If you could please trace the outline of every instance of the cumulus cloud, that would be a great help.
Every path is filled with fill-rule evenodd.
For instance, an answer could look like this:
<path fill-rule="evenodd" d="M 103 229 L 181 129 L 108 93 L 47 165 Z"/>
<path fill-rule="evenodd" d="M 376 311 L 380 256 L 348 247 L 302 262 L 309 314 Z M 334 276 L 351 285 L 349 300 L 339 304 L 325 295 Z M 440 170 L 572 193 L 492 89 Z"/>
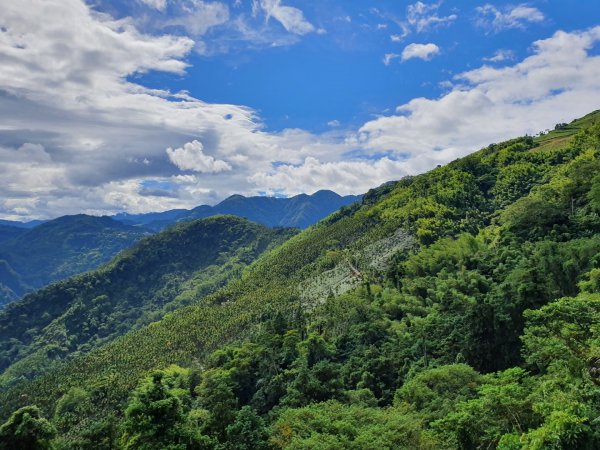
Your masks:
<path fill-rule="evenodd" d="M 440 48 L 435 44 L 431 43 L 425 44 L 411 43 L 405 47 L 401 54 L 395 53 L 388 53 L 384 55 L 383 60 L 384 65 L 389 66 L 395 59 L 399 59 L 403 62 L 412 59 L 421 59 L 427 61 L 431 59 L 440 52 Z"/>
<path fill-rule="evenodd" d="M 195 140 L 187 143 L 182 147 L 177 149 L 169 148 L 166 151 L 171 162 L 182 170 L 189 170 L 204 173 L 217 173 L 232 170 L 232 167 L 226 162 L 222 160 L 217 160 L 213 157 L 204 153 L 202 144 L 199 141 Z"/>
<path fill-rule="evenodd" d="M 454 80 L 454 88 L 448 93 L 437 99 L 417 98 L 397 108 L 397 115 L 382 117 L 366 123 L 360 128 L 357 140 L 363 146 L 374 151 L 393 149 L 397 152 L 411 152 L 419 155 L 412 170 L 424 170 L 436 162 L 443 163 L 493 142 L 528 133 L 534 134 L 554 123 L 563 122 L 597 109 L 600 102 L 600 80 L 597 76 L 600 70 L 600 57 L 591 55 L 587 52 L 600 40 L 600 26 L 585 31 L 570 33 L 560 31 L 549 38 L 533 43 L 534 54 L 513 66 L 494 68 L 486 66 L 457 75 Z"/>
<path fill-rule="evenodd" d="M 496 31 L 500 31 L 505 29 L 518 28 L 525 28 L 527 23 L 536 23 L 544 21 L 545 16 L 539 9 L 523 4 L 513 7 L 507 7 L 499 8 L 491 4 L 487 4 L 476 8 L 478 16 L 477 22 L 479 26 Z"/>
<path fill-rule="evenodd" d="M 293 195 L 306 192 L 311 193 L 321 189 L 325 186 L 343 195 L 365 192 L 369 189 L 389 181 L 398 179 L 407 174 L 409 168 L 406 164 L 384 157 L 375 161 L 352 161 L 322 162 L 313 157 L 307 157 L 300 165 L 279 165 L 268 172 L 259 173 L 249 177 L 249 181 L 257 185 L 262 186 L 265 191 L 272 194 L 281 193 L 283 186 L 286 194 Z"/>
<path fill-rule="evenodd" d="M 36 143 L 27 143 L 27 142 L 22 145 L 13 153 L 11 158 L 13 162 L 21 161 L 36 165 L 41 164 L 50 163 L 52 160 L 50 155 L 46 151 L 42 144 Z"/>
<path fill-rule="evenodd" d="M 298 8 L 282 5 L 281 0 L 260 0 L 260 5 L 267 15 L 267 19 L 272 17 L 278 21 L 287 31 L 295 34 L 302 35 L 316 31 L 315 27 L 305 19 L 303 12 Z"/>
<path fill-rule="evenodd" d="M 166 35 L 151 36 L 140 33 L 128 19 L 119 20 L 94 12 L 79 0 L 25 0 L 21 2 L 1 2 L 0 7 L 0 59 L 3 69 L 0 73 L 0 115 L 3 119 L 0 147 L 11 149 L 0 153 L 0 166 L 7 167 L 9 163 L 22 164 L 17 168 L 12 165 L 12 172 L 21 174 L 21 181 L 4 179 L 0 187 L 0 213 L 14 214 L 12 203 L 19 203 L 25 190 L 44 193 L 31 202 L 21 202 L 19 208 L 43 217 L 86 210 L 92 205 L 111 211 L 115 208 L 100 191 L 108 191 L 126 180 L 175 176 L 179 170 L 170 164 L 165 149 L 179 147 L 194 138 L 210 145 L 210 153 L 217 148 L 224 153 L 239 154 L 238 147 L 256 145 L 261 136 L 252 134 L 261 127 L 251 109 L 233 105 L 206 104 L 185 94 L 148 89 L 127 79 L 151 70 L 183 74 L 187 66 L 185 57 L 195 44 L 189 38 Z M 16 157 L 16 149 L 26 144 L 42 145 L 53 161 L 32 170 L 28 163 Z M 132 196 L 130 206 L 137 207 L 137 200 Z"/>
<path fill-rule="evenodd" d="M 411 43 L 405 47 L 401 55 L 402 61 L 406 61 L 410 59 L 418 58 L 426 61 L 429 60 L 440 52 L 440 48 L 435 44 L 431 43 L 425 44 Z"/>
<path fill-rule="evenodd" d="M 233 193 L 255 194 L 262 189 L 247 181 L 249 176 L 269 169 L 272 161 L 284 158 L 286 163 L 297 164 L 310 154 L 328 160 L 338 158 L 347 148 L 338 135 L 315 136 L 300 129 L 268 134 L 252 109 L 243 106 L 205 103 L 187 94 L 147 88 L 136 82 L 138 74 L 154 70 L 183 75 L 187 67 L 186 57 L 195 45 L 190 38 L 165 34 L 156 36 L 141 33 L 130 19 L 118 20 L 95 11 L 80 0 L 25 0 L 21 2 L 0 2 L 0 116 L 2 120 L 0 139 L 0 216 L 15 218 L 46 217 L 83 212 L 92 213 L 111 213 L 123 210 L 140 212 L 213 203 Z M 196 171 L 196 177 L 182 177 L 182 171 Z M 161 184 L 161 189 L 148 188 L 149 181 Z"/>

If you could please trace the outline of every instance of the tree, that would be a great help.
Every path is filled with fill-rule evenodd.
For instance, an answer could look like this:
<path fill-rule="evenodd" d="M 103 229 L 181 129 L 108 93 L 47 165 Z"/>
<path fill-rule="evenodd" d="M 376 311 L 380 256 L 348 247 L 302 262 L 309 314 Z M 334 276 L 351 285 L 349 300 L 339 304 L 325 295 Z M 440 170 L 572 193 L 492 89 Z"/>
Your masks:
<path fill-rule="evenodd" d="M 126 450 L 181 450 L 209 448 L 210 444 L 208 437 L 200 435 L 199 430 L 191 426 L 182 401 L 178 396 L 180 389 L 175 387 L 176 393 L 169 389 L 169 385 L 173 385 L 173 379 L 162 371 L 157 371 L 143 381 L 134 392 L 125 412 L 123 443 Z"/>
<path fill-rule="evenodd" d="M 478 391 L 478 397 L 470 400 L 458 403 L 454 411 L 443 418 L 432 423 L 433 428 L 437 430 L 442 437 L 449 440 L 450 447 L 469 449 L 495 447 L 503 435 L 522 432 L 537 423 L 538 418 L 532 409 L 531 401 L 528 396 L 534 380 L 529 377 L 523 369 L 513 368 L 502 372 L 485 376 L 483 382 Z"/>
<path fill-rule="evenodd" d="M 206 430 L 210 433 L 217 436 L 222 440 L 224 439 L 226 426 L 235 420 L 235 412 L 238 406 L 238 400 L 234 393 L 235 389 L 235 384 L 232 378 L 231 370 L 226 370 L 219 368 L 207 369 L 203 374 L 201 383 L 196 388 L 197 400 L 199 405 L 210 412 L 206 425 Z"/>
<path fill-rule="evenodd" d="M 223 447 L 228 450 L 265 450 L 269 448 L 268 443 L 269 435 L 263 419 L 255 413 L 255 412 L 250 406 L 244 406 L 238 411 L 235 421 L 226 428 L 226 443 Z"/>
<path fill-rule="evenodd" d="M 43 450 L 52 448 L 52 441 L 56 434 L 56 430 L 49 421 L 42 417 L 38 406 L 26 406 L 15 411 L 8 420 L 7 422 L 0 426 L 0 449 L 5 450 Z"/>
<path fill-rule="evenodd" d="M 400 407 L 404 402 L 410 404 L 418 411 L 425 413 L 428 418 L 441 418 L 451 412 L 457 402 L 468 400 L 475 397 L 477 389 L 481 381 L 481 376 L 472 368 L 465 364 L 455 364 L 425 370 L 404 383 L 402 387 L 396 391 L 395 404 Z"/>
<path fill-rule="evenodd" d="M 524 352 L 528 363 L 543 373 L 556 366 L 567 368 L 574 374 L 580 374 L 591 358 L 596 357 L 600 343 L 595 327 L 600 323 L 600 295 L 584 293 L 574 298 L 565 297 L 536 310 L 525 311 L 527 325 L 522 339 L 525 346 Z"/>
<path fill-rule="evenodd" d="M 562 298 L 537 310 L 526 311 L 527 324 L 523 337 L 525 358 L 527 362 L 541 373 L 531 396 L 535 409 L 544 418 L 537 428 L 530 430 L 521 437 L 521 442 L 526 444 L 528 448 L 570 448 L 587 449 L 600 448 L 600 436 L 596 422 L 600 409 L 598 389 L 590 375 L 594 374 L 587 365 L 594 364 L 600 348 L 600 336 L 598 332 L 600 321 L 600 295 L 584 293 L 574 298 Z"/>
<path fill-rule="evenodd" d="M 86 413 L 90 408 L 90 394 L 83 389 L 74 387 L 61 397 L 56 404 L 55 413 L 53 421 L 59 428 L 61 431 L 65 431 L 78 422 L 80 416 Z"/>
<path fill-rule="evenodd" d="M 345 405 L 335 400 L 311 405 L 301 408 L 284 410 L 272 427 L 272 443 L 276 449 L 302 449 L 335 450 L 339 449 L 358 450 L 440 449 L 439 441 L 429 434 L 423 432 L 422 420 L 406 408 L 370 408 L 358 405 Z"/>
<path fill-rule="evenodd" d="M 500 169 L 496 183 L 492 191 L 494 198 L 494 203 L 500 208 L 509 205 L 518 199 L 528 194 L 532 187 L 538 183 L 542 175 L 543 169 L 539 164 L 534 164 L 530 162 L 521 162 L 509 165 Z"/>

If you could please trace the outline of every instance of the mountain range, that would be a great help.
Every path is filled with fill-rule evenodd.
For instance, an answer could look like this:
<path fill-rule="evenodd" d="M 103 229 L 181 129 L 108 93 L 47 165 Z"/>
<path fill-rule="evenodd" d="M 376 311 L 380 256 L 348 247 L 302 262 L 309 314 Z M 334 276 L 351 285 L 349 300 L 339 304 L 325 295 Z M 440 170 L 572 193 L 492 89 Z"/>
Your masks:
<path fill-rule="evenodd" d="M 175 223 L 224 214 L 239 216 L 254 222 L 271 227 L 287 227 L 305 229 L 342 207 L 359 201 L 362 197 L 353 195 L 341 196 L 334 192 L 326 190 L 322 190 L 310 195 L 302 194 L 287 198 L 268 197 L 264 196 L 246 197 L 239 195 L 233 195 L 214 206 L 202 205 L 191 210 L 179 209 L 156 213 L 141 214 L 137 215 L 125 213 L 117 214 L 113 218 L 129 225 L 141 226 L 155 231 L 159 231 Z"/>
<path fill-rule="evenodd" d="M 65 216 L 48 221 L 37 220 L 28 222 L 0 221 L 0 307 L 20 297 L 26 293 L 67 277 L 94 269 L 107 262 L 120 251 L 129 247 L 143 237 L 180 223 L 217 215 L 227 214 L 245 218 L 270 227 L 306 228 L 340 208 L 360 200 L 360 196 L 341 196 L 331 191 L 320 191 L 310 195 L 303 194 L 288 198 L 254 197 L 232 196 L 215 206 L 202 205 L 191 210 L 183 209 L 137 215 L 124 213 L 109 217 L 99 217 L 83 215 Z"/>

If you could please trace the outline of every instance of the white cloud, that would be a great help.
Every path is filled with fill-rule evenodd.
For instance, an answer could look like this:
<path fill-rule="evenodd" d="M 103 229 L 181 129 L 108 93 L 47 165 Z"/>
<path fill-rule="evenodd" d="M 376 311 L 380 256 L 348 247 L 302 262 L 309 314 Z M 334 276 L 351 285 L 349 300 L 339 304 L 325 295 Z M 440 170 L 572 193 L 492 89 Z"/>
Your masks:
<path fill-rule="evenodd" d="M 407 23 L 418 32 L 421 32 L 433 27 L 451 23 L 459 17 L 455 14 L 443 16 L 436 15 L 441 4 L 441 2 L 431 4 L 427 4 L 419 1 L 414 4 L 409 5 L 407 8 Z"/>
<path fill-rule="evenodd" d="M 523 4 L 513 7 L 507 7 L 499 8 L 491 4 L 487 4 L 476 8 L 478 16 L 477 22 L 479 26 L 496 31 L 500 31 L 506 29 L 525 28 L 526 23 L 538 23 L 544 21 L 545 16 L 539 9 Z"/>
<path fill-rule="evenodd" d="M 513 66 L 494 68 L 486 66 L 455 76 L 455 88 L 438 99 L 417 98 L 397 108 L 398 115 L 381 117 L 362 125 L 355 143 L 373 151 L 385 151 L 393 148 L 395 152 L 409 152 L 414 155 L 410 172 L 420 171 L 451 160 L 491 143 L 528 133 L 532 135 L 555 123 L 567 121 L 597 109 L 600 102 L 600 58 L 587 53 L 600 39 L 600 26 L 586 31 L 570 33 L 558 32 L 548 39 L 538 41 L 533 44 L 534 54 Z"/>
<path fill-rule="evenodd" d="M 222 160 L 217 160 L 213 157 L 204 153 L 202 143 L 196 140 L 186 143 L 183 147 L 175 149 L 171 148 L 167 148 L 167 153 L 171 162 L 182 170 L 189 170 L 202 173 L 217 173 L 232 170 L 232 167 L 226 162 Z"/>
<path fill-rule="evenodd" d="M 149 33 L 162 35 L 166 31 L 177 34 L 184 34 L 195 42 L 194 51 L 205 56 L 211 56 L 228 53 L 234 53 L 271 47 L 289 46 L 298 43 L 303 35 L 313 31 L 319 35 L 326 32 L 321 28 L 315 29 L 304 17 L 303 13 L 298 9 L 282 5 L 280 0 L 255 0 L 246 3 L 208 0 L 168 0 L 163 3 L 156 0 L 137 0 L 151 7 L 131 17 L 132 23 Z M 106 0 L 101 0 L 99 4 L 104 4 Z"/>
<path fill-rule="evenodd" d="M 282 5 L 280 0 L 260 0 L 260 4 L 267 15 L 267 20 L 271 17 L 276 18 L 287 31 L 298 35 L 302 35 L 316 31 L 315 27 L 309 22 L 305 18 L 303 13 L 300 9 L 288 6 Z"/>
<path fill-rule="evenodd" d="M 161 12 L 165 11 L 167 7 L 167 0 L 138 0 L 139 2 L 157 10 Z"/>
<path fill-rule="evenodd" d="M 148 89 L 134 82 L 136 74 L 152 70 L 183 74 L 187 65 L 184 58 L 195 44 L 189 38 L 170 36 L 151 36 L 140 33 L 129 20 L 118 20 L 93 12 L 83 2 L 75 0 L 0 2 L 0 60 L 0 116 L 2 120 L 0 138 L 0 169 L 11 168 L 10 173 L 3 176 L 0 185 L 0 214 L 13 214 L 17 203 L 20 213 L 47 216 L 99 209 L 112 212 L 118 205 L 110 203 L 108 192 L 126 182 L 148 178 L 168 179 L 177 175 L 178 169 L 170 163 L 164 148 L 176 148 L 194 139 L 209 143 L 208 154 L 218 151 L 225 155 L 256 151 L 264 137 L 251 109 L 233 105 L 206 104 L 185 94 Z M 17 156 L 32 151 L 31 145 L 41 144 L 51 161 L 39 161 L 35 167 Z M 178 206 L 198 204 L 203 198 L 187 199 L 182 191 Z M 216 183 L 220 189 L 229 189 L 224 181 Z M 132 198 L 131 207 L 136 208 L 141 204 Z M 271 155 L 259 156 L 253 159 L 259 162 Z M 32 194 L 34 201 L 20 201 Z M 156 199 L 154 206 L 164 200 Z"/>
<path fill-rule="evenodd" d="M 299 165 L 280 165 L 268 172 L 260 173 L 249 177 L 249 181 L 261 187 L 270 194 L 281 193 L 282 187 L 289 196 L 301 193 L 312 193 L 326 186 L 330 189 L 343 195 L 365 192 L 369 189 L 389 181 L 396 180 L 407 174 L 407 166 L 401 162 L 395 161 L 386 157 L 372 161 L 363 160 L 359 161 L 322 162 L 313 157 L 308 157 Z"/>
<path fill-rule="evenodd" d="M 193 36 L 196 40 L 207 32 L 211 28 L 227 23 L 230 18 L 228 5 L 218 2 L 207 2 L 196 0 L 191 4 L 183 8 L 183 12 L 165 21 L 163 26 L 180 26 L 184 28 L 186 32 Z"/>
<path fill-rule="evenodd" d="M 339 120 L 332 120 L 327 123 L 328 126 L 333 128 L 340 127 L 341 124 Z"/>
<path fill-rule="evenodd" d="M 416 58 L 421 59 L 426 61 L 431 59 L 435 55 L 439 54 L 440 49 L 437 45 L 432 43 L 424 44 L 411 43 L 405 47 L 402 53 L 401 57 L 402 61 L 406 61 L 410 59 Z"/>
<path fill-rule="evenodd" d="M 447 26 L 454 22 L 458 17 L 456 14 L 444 15 L 440 15 L 439 11 L 442 1 L 430 4 L 419 1 L 413 4 L 409 4 L 406 9 L 406 17 L 403 19 L 399 19 L 376 8 L 371 8 L 371 13 L 381 18 L 388 20 L 393 23 L 399 28 L 400 32 L 391 34 L 389 39 L 393 42 L 400 42 L 412 33 L 420 33 L 434 29 L 441 26 Z"/>
<path fill-rule="evenodd" d="M 513 51 L 504 49 L 500 49 L 495 52 L 493 56 L 489 57 L 483 58 L 484 61 L 493 62 L 501 62 L 514 60 L 516 57 Z"/>
<path fill-rule="evenodd" d="M 386 55 L 385 53 L 383 60 L 383 64 L 387 66 L 391 64 L 391 63 L 394 59 L 401 58 L 401 56 L 400 54 L 392 53 L 387 53 Z"/>
<path fill-rule="evenodd" d="M 325 161 L 337 160 L 348 148 L 338 132 L 317 136 L 301 130 L 289 130 L 279 133 L 266 133 L 252 109 L 242 106 L 205 103 L 187 94 L 146 88 L 136 82 L 136 75 L 149 71 L 162 71 L 183 75 L 187 66 L 185 59 L 195 44 L 189 38 L 166 35 L 154 36 L 140 33 L 129 19 L 117 20 L 94 11 L 80 0 L 24 0 L 18 3 L 0 2 L 0 113 L 0 217 L 51 217 L 82 212 L 109 213 L 124 209 L 139 212 L 212 203 L 234 193 L 255 194 L 263 190 L 247 180 L 250 175 L 267 171 L 275 160 L 297 165 L 309 155 Z M 171 162 L 167 149 L 171 147 L 174 161 L 186 170 L 202 170 L 194 177 L 182 178 L 181 168 Z M 156 180 L 162 184 L 160 189 L 146 188 L 145 180 Z M 202 142 L 200 152 L 193 141 Z"/>
<path fill-rule="evenodd" d="M 24 161 L 31 164 L 42 164 L 51 162 L 51 156 L 45 151 L 44 147 L 40 144 L 28 143 L 24 143 L 21 147 L 20 146 L 14 154 L 13 153 L 12 161 L 15 162 L 19 160 Z"/>

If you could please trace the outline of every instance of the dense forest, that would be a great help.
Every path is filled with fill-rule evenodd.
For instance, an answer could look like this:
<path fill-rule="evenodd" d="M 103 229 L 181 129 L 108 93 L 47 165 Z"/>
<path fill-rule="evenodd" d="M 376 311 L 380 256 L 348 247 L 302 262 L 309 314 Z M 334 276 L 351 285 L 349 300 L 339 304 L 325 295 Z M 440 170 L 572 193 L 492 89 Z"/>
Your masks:
<path fill-rule="evenodd" d="M 253 226 L 244 220 L 220 217 L 179 226 L 142 241 L 136 250 L 125 252 L 102 269 L 37 292 L 0 312 L 0 349 L 4 371 L 0 377 L 0 448 L 120 449 L 600 449 L 600 115 L 599 111 L 538 137 L 527 136 L 492 145 L 440 168 L 369 191 L 360 202 L 344 208 L 303 232 L 259 229 L 248 242 L 227 238 Z M 194 258 L 213 242 L 230 243 L 223 261 L 205 257 L 199 265 Z M 181 243 L 177 235 L 187 226 L 192 228 Z M 220 263 L 232 264 L 232 271 L 219 272 Z M 182 270 L 165 270 L 164 265 L 182 266 Z M 256 245 L 256 234 L 269 236 Z"/>

